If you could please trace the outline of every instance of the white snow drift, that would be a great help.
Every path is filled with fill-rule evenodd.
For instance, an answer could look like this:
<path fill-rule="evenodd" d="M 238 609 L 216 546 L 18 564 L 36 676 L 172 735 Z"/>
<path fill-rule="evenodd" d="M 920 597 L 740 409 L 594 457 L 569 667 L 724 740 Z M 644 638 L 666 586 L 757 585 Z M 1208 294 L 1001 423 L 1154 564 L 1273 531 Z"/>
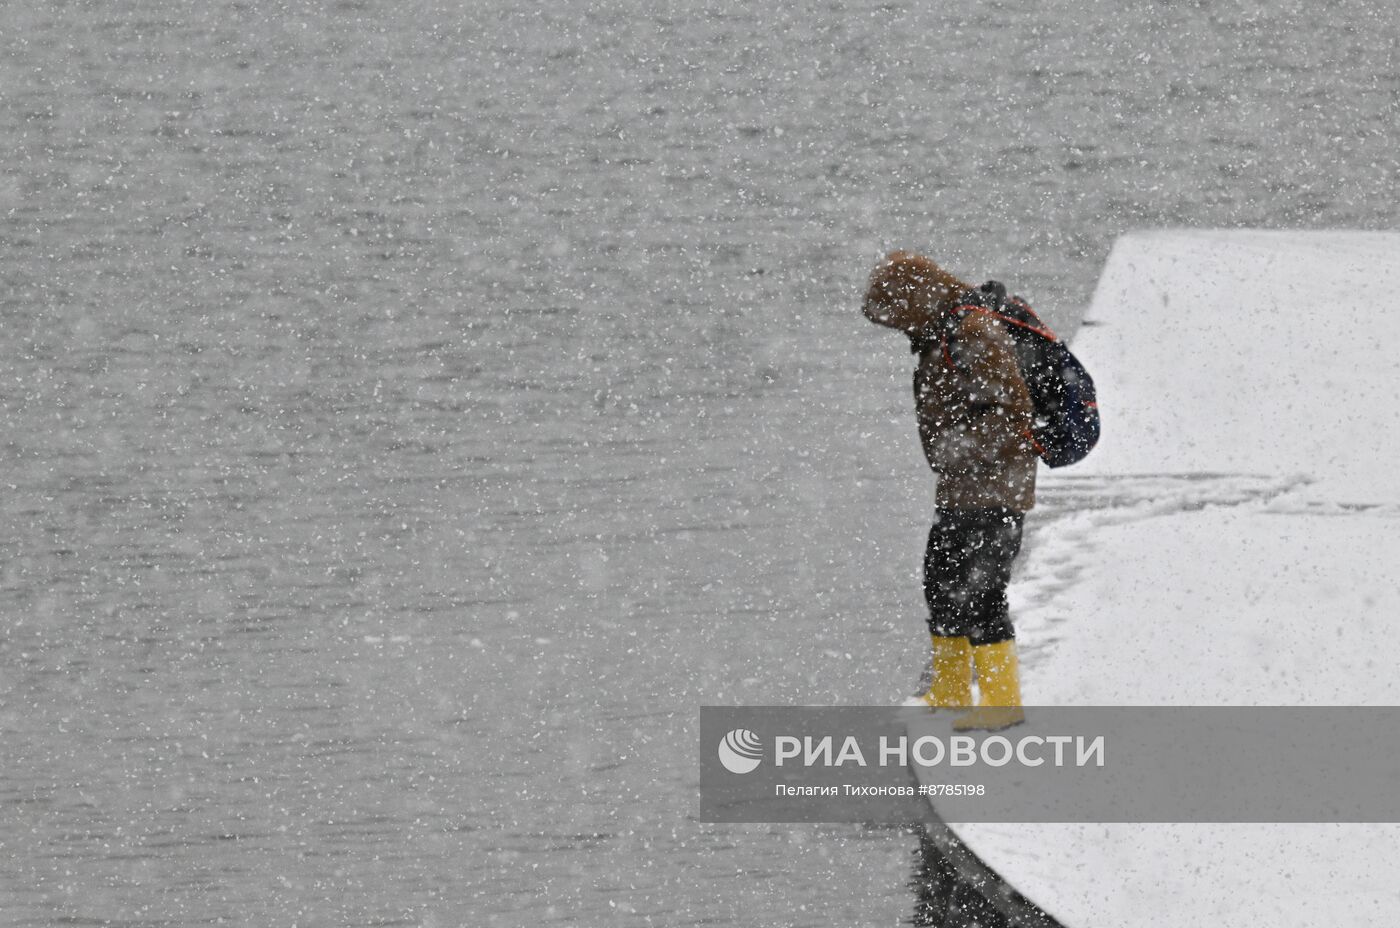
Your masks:
<path fill-rule="evenodd" d="M 1333 232 L 1182 232 L 1133 233 L 1115 244 L 1075 347 L 1098 381 L 1104 422 L 1103 444 L 1080 466 L 1043 476 L 1041 506 L 1027 521 L 1033 540 L 1012 595 L 1025 665 L 1025 696 L 1031 705 L 1384 705 L 1400 703 L 1400 639 L 1392 625 L 1400 608 L 1400 487 L 1391 472 L 1400 453 L 1400 338 L 1392 308 L 1400 299 L 1400 234 Z M 1324 925 L 1400 922 L 1400 897 L 1391 872 L 1400 854 L 1400 825 L 957 825 L 960 835 L 1012 884 L 1070 926 L 1259 924 Z"/>

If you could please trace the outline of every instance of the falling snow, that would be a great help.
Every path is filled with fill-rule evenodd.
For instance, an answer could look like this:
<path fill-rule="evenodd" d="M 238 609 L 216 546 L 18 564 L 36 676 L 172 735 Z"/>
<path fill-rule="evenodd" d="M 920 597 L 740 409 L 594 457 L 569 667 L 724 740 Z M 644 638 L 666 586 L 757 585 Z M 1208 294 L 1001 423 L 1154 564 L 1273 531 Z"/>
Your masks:
<path fill-rule="evenodd" d="M 909 420 L 907 350 L 859 316 L 859 293 L 874 258 L 895 246 L 923 250 L 970 279 L 1004 279 L 1068 334 L 1078 329 L 1112 245 L 1124 231 L 1159 227 L 1387 230 L 1396 222 L 1400 26 L 1388 4 L 1215 1 L 1109 8 L 1084 2 L 741 6 L 579 0 L 543 5 L 492 2 L 114 2 L 9 4 L 0 29 L 0 291 L 5 321 L 0 559 L 0 913 L 18 925 L 897 925 L 937 909 L 920 838 L 903 830 L 709 825 L 696 822 L 696 716 L 700 704 L 880 704 L 908 692 L 927 648 L 917 573 L 934 490 Z M 1134 504 L 1200 489 L 1258 508 L 1295 465 L 1204 488 L 1133 484 Z M 1027 629 L 1096 588 L 1048 575 L 1021 592 Z M 1369 289 L 1365 270 L 1327 279 L 1316 295 L 1355 304 Z M 1317 882 L 1292 853 L 1274 868 L 1289 892 Z M 1054 522 L 1031 513 L 1030 538 L 1051 552 Z M 1140 307 L 1144 326 L 1173 314 L 1166 301 Z M 1047 642 L 1036 660 L 1074 662 Z M 1323 482 L 1334 458 L 1301 469 Z"/>

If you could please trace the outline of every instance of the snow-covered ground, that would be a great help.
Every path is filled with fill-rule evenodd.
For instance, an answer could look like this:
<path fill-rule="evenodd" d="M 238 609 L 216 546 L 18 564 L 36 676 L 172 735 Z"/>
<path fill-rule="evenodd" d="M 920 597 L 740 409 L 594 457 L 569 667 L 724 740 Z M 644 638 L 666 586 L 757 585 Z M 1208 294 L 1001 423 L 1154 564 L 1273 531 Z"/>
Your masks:
<path fill-rule="evenodd" d="M 1400 702 L 1400 640 L 1389 626 L 1400 605 L 1395 579 L 1400 573 L 1400 490 L 1390 472 L 1400 452 L 1400 412 L 1393 395 L 1400 378 L 1400 343 L 1388 311 L 1400 290 L 1400 234 L 1336 232 L 1180 232 L 1133 233 L 1117 241 L 1074 348 L 1096 376 L 1104 419 L 1103 443 L 1083 464 L 1044 477 L 1032 544 L 1012 595 L 1025 662 L 1025 700 L 1041 705 L 1388 705 Z M 966 842 L 1018 889 L 1070 926 L 1268 924 L 1273 926 L 1393 923 L 1400 919 L 1400 892 L 1392 871 L 1400 853 L 1400 825 L 980 824 L 955 827 Z"/>

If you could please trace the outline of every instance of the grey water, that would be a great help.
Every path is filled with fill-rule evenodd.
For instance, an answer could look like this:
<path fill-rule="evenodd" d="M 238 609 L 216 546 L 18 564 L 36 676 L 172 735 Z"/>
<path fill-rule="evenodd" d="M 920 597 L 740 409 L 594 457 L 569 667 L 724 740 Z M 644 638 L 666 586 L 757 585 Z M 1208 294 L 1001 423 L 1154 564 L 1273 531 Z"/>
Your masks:
<path fill-rule="evenodd" d="M 604 0 L 556 2 L 51 0 L 0 11 L 0 923 L 11 925 L 897 925 L 910 917 L 909 834 L 844 826 L 723 826 L 698 823 L 697 719 L 701 703 L 882 703 L 910 691 L 924 657 L 918 561 L 933 497 L 908 414 L 908 353 L 856 312 L 864 275 L 888 247 L 923 249 L 971 280 L 999 277 L 1072 332 L 1116 234 L 1156 226 L 1393 229 L 1399 188 L 1400 24 L 1385 3 L 1192 2 L 1186 4 L 799 2 L 777 8 Z"/>

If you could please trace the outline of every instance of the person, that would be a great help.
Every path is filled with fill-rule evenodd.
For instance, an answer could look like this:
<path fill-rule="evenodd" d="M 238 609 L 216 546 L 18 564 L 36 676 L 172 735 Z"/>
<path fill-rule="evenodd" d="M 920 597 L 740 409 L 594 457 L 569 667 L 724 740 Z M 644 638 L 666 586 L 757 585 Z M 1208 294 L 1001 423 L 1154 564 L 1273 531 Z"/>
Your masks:
<path fill-rule="evenodd" d="M 919 360 L 914 376 L 915 410 L 924 453 L 937 478 L 935 513 L 924 557 L 924 588 L 933 653 L 931 685 L 914 703 L 937 709 L 968 708 L 954 723 L 955 730 L 1006 728 L 1024 721 L 1015 637 L 1005 596 L 1012 564 L 1020 549 L 1024 514 L 1033 507 L 1037 460 L 1030 433 L 1034 408 L 1010 338 L 997 320 L 965 306 L 979 293 L 926 257 L 900 250 L 885 257 L 873 271 L 862 308 L 868 320 L 906 333 Z M 972 707 L 972 672 L 976 669 L 980 703 Z"/>

